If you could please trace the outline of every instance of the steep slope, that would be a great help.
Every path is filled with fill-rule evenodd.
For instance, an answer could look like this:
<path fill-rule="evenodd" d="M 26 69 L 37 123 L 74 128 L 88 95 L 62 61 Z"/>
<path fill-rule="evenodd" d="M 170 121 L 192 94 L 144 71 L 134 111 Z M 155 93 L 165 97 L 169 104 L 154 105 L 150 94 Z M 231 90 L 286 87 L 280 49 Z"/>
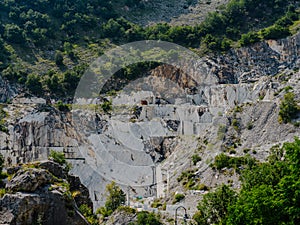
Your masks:
<path fill-rule="evenodd" d="M 38 224 L 47 224 L 51 225 L 55 224 L 60 225 L 70 224 L 83 225 L 89 224 L 79 211 L 77 204 L 86 204 L 91 205 L 88 193 L 85 187 L 80 182 L 79 177 L 68 176 L 65 170 L 57 163 L 49 161 L 28 165 L 21 167 L 10 168 L 8 172 L 11 177 L 11 180 L 7 182 L 5 189 L 7 193 L 0 200 L 1 212 L 0 220 L 1 224 L 13 225 Z M 72 195 L 76 190 L 79 194 L 73 199 Z"/>

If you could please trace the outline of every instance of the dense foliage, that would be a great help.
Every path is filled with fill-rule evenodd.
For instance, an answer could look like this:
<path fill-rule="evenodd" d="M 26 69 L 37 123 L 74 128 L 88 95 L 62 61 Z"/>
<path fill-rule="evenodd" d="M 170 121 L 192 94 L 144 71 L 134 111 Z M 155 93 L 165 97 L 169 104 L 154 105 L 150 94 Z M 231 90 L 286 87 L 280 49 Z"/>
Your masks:
<path fill-rule="evenodd" d="M 106 200 L 105 205 L 104 207 L 100 207 L 97 211 L 97 214 L 101 214 L 104 217 L 106 217 L 110 215 L 117 209 L 125 203 L 126 197 L 125 193 L 122 190 L 115 182 L 112 182 L 106 186 Z"/>
<path fill-rule="evenodd" d="M 137 222 L 133 224 L 135 225 L 162 225 L 161 221 L 160 223 L 160 218 L 156 214 L 143 211 L 144 212 L 139 212 L 137 216 Z"/>
<path fill-rule="evenodd" d="M 296 101 L 295 100 L 295 94 L 291 92 L 289 92 L 285 94 L 283 99 L 282 100 L 280 105 L 279 118 L 278 117 L 279 122 L 287 123 L 292 121 L 291 120 L 295 118 L 300 111 L 299 106 L 298 106 Z"/>
<path fill-rule="evenodd" d="M 236 193 L 227 186 L 219 187 L 215 192 L 205 195 L 202 202 L 200 202 L 198 207 L 199 211 L 193 216 L 198 224 L 228 224 L 232 225 L 245 224 L 299 224 L 300 220 L 300 144 L 300 140 L 297 137 L 293 143 L 285 143 L 282 148 L 275 146 L 271 149 L 271 153 L 267 162 L 255 164 L 252 168 L 243 170 L 241 175 L 242 187 L 240 193 Z"/>
<path fill-rule="evenodd" d="M 4 111 L 3 107 L 4 109 L 4 105 L 0 105 L 0 131 L 4 132 L 8 132 L 7 125 L 6 127 L 5 119 L 8 115 L 9 114 L 5 111 Z"/>
<path fill-rule="evenodd" d="M 3 77 L 14 82 L 18 82 L 25 86 L 35 95 L 42 95 L 48 93 L 60 98 L 73 95 L 76 86 L 86 67 L 74 51 L 74 46 L 80 46 L 86 49 L 90 43 L 97 43 L 101 45 L 101 40 L 108 39 L 117 44 L 147 39 L 163 40 L 173 42 L 188 47 L 199 49 L 202 54 L 208 51 L 226 51 L 237 41 L 243 46 L 256 42 L 262 39 L 285 37 L 290 34 L 289 27 L 294 21 L 299 20 L 299 16 L 292 4 L 293 0 L 232 0 L 216 12 L 210 13 L 205 21 L 194 26 L 172 26 L 166 23 L 161 23 L 146 27 L 142 27 L 119 16 L 118 9 L 127 6 L 134 6 L 136 10 L 143 5 L 141 0 L 114 0 L 110 1 L 90 0 L 85 1 L 79 0 L 70 1 L 62 0 L 44 0 L 30 1 L 2 0 L 0 4 L 0 71 Z M 54 62 L 59 71 L 51 71 L 41 74 L 17 66 L 12 63 L 19 54 L 24 54 L 25 62 L 28 52 L 41 50 L 46 54 L 42 56 Z M 118 76 L 133 79 L 156 65 L 147 63 L 131 66 L 120 71 Z M 65 62 L 66 58 L 79 66 L 72 68 L 66 67 Z M 47 55 L 46 52 L 55 52 L 56 53 Z M 36 53 L 32 53 L 34 58 Z"/>

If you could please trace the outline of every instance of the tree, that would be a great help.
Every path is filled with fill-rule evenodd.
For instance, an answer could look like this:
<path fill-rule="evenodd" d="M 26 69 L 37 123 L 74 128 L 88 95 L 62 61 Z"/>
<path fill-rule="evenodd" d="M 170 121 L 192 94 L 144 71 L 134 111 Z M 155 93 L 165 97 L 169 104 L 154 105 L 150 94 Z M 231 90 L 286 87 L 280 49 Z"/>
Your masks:
<path fill-rule="evenodd" d="M 292 119 L 294 119 L 299 111 L 299 108 L 295 100 L 295 96 L 294 93 L 290 92 L 284 95 L 284 99 L 281 101 L 279 115 L 279 119 L 278 117 L 279 122 L 281 122 L 286 123 L 291 122 Z"/>
<path fill-rule="evenodd" d="M 257 32 L 255 32 L 251 31 L 251 32 L 242 35 L 240 40 L 239 43 L 240 41 L 241 46 L 246 46 L 257 42 L 261 40 Z"/>
<path fill-rule="evenodd" d="M 59 152 L 57 151 L 51 150 L 49 156 L 49 158 L 52 158 L 54 162 L 56 162 L 61 165 L 64 165 L 66 162 L 65 156 L 63 152 Z"/>
<path fill-rule="evenodd" d="M 34 74 L 29 74 L 25 83 L 25 85 L 33 94 L 37 95 L 41 95 L 43 93 L 43 89 L 40 77 L 38 75 Z"/>
<path fill-rule="evenodd" d="M 126 199 L 126 195 L 125 194 L 119 186 L 118 187 L 114 181 L 111 182 L 111 183 L 106 186 L 106 200 L 105 205 L 104 207 L 100 207 L 97 211 L 97 213 L 101 214 L 104 217 L 106 217 L 112 214 L 116 209 L 122 205 L 124 205 Z"/>
<path fill-rule="evenodd" d="M 4 30 L 4 38 L 9 41 L 13 43 L 22 43 L 20 42 L 24 41 L 22 29 L 17 25 L 15 24 L 6 24 Z"/>
<path fill-rule="evenodd" d="M 59 51 L 57 51 L 55 55 L 55 62 L 57 66 L 62 66 L 63 64 L 63 56 L 61 52 Z"/>
<path fill-rule="evenodd" d="M 290 35 L 290 33 L 289 28 L 285 25 L 286 26 L 282 26 L 280 25 L 276 24 L 274 25 L 264 29 L 262 29 L 261 33 L 263 38 L 266 39 L 278 39 L 283 38 Z"/>
<path fill-rule="evenodd" d="M 295 141 L 291 143 L 285 143 L 280 150 L 278 146 L 270 150 L 273 151 L 272 152 L 267 162 L 262 163 L 251 169 L 246 169 L 246 171 L 242 173 L 242 189 L 236 202 L 229 207 L 226 224 L 234 224 L 238 225 L 247 224 L 251 225 L 252 224 L 299 224 L 300 220 L 300 162 L 300 142 L 299 138 L 295 138 Z"/>
<path fill-rule="evenodd" d="M 153 213 L 151 213 L 143 211 L 144 212 L 139 212 L 137 216 L 137 225 L 162 225 L 161 221 L 160 223 L 160 218 L 156 215 Z"/>
<path fill-rule="evenodd" d="M 218 187 L 216 191 L 208 194 L 204 195 L 203 200 L 199 203 L 197 207 L 199 211 L 195 214 L 194 218 L 198 225 L 199 224 L 224 224 L 224 220 L 225 222 L 227 215 L 228 217 L 228 212 L 229 206 L 235 204 L 237 198 L 237 194 L 231 189 L 226 185 L 221 185 L 223 186 Z"/>

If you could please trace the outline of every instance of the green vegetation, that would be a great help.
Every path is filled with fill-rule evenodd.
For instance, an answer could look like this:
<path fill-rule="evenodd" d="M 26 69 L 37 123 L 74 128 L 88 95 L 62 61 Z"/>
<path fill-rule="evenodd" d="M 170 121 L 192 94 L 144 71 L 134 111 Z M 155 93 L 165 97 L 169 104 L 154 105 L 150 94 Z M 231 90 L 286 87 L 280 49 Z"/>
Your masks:
<path fill-rule="evenodd" d="M 190 190 L 208 190 L 208 187 L 205 185 L 200 183 L 200 181 L 199 177 L 194 173 L 198 170 L 186 170 L 188 171 L 183 171 L 179 177 L 178 176 L 177 181 L 181 183 L 185 189 Z"/>
<path fill-rule="evenodd" d="M 8 115 L 8 113 L 3 109 L 4 105 L 1 104 L 0 107 L 0 131 L 4 132 L 8 132 L 8 131 L 7 127 L 5 123 L 5 119 Z"/>
<path fill-rule="evenodd" d="M 6 189 L 4 188 L 0 188 L 0 198 L 2 198 L 6 193 Z"/>
<path fill-rule="evenodd" d="M 79 210 L 84 217 L 86 218 L 89 223 L 89 224 L 94 225 L 98 225 L 99 223 L 99 222 L 96 215 L 94 214 L 93 213 L 92 209 L 87 205 L 86 204 L 82 204 L 81 206 L 80 204 Z"/>
<path fill-rule="evenodd" d="M 279 114 L 278 121 L 280 122 L 287 123 L 292 121 L 297 115 L 298 112 L 299 114 L 299 105 L 298 107 L 296 100 L 295 102 L 295 97 L 294 93 L 290 92 L 289 92 L 284 95 L 284 99 L 281 101 Z"/>
<path fill-rule="evenodd" d="M 71 106 L 69 104 L 65 104 L 60 100 L 59 100 L 56 105 L 56 106 L 60 111 L 65 112 L 69 112 L 71 110 Z"/>
<path fill-rule="evenodd" d="M 56 162 L 60 164 L 60 165 L 64 165 L 66 162 L 65 156 L 63 152 L 59 152 L 57 151 L 51 150 L 49 156 L 49 158 L 52 158 L 54 162 Z"/>
<path fill-rule="evenodd" d="M 237 198 L 237 194 L 227 186 L 223 185 L 219 187 L 215 191 L 204 195 L 203 199 L 197 206 L 198 210 L 193 217 L 193 218 L 199 225 L 206 224 L 224 224 L 226 223 L 222 223 L 226 218 L 228 215 L 228 209 L 231 205 L 235 203 Z M 207 221 L 209 220 L 210 222 Z"/>
<path fill-rule="evenodd" d="M 173 203 L 174 204 L 178 202 L 179 202 L 185 198 L 185 195 L 180 193 L 176 193 L 178 194 L 175 194 L 174 198 Z"/>
<path fill-rule="evenodd" d="M 51 150 L 49 155 L 49 159 L 51 159 L 55 162 L 59 164 L 64 167 L 67 172 L 71 170 L 72 165 L 66 161 L 65 154 L 63 152 L 59 152 L 57 151 Z"/>
<path fill-rule="evenodd" d="M 300 220 L 299 206 L 300 198 L 299 192 L 300 188 L 300 141 L 297 137 L 293 143 L 285 143 L 282 148 L 275 146 L 270 150 L 270 155 L 265 163 L 257 163 L 252 166 L 247 168 L 241 172 L 242 190 L 237 194 L 227 186 L 221 186 L 214 192 L 205 195 L 203 199 L 198 206 L 199 211 L 193 216 L 198 224 L 226 224 L 230 225 L 249 224 L 297 224 Z"/>
<path fill-rule="evenodd" d="M 213 164 L 210 165 L 218 170 L 220 170 L 224 168 L 233 168 L 237 170 L 238 171 L 241 166 L 251 168 L 256 165 L 256 160 L 251 157 L 248 155 L 240 157 L 235 157 L 229 156 L 223 153 L 221 153 L 215 157 L 215 160 Z"/>
<path fill-rule="evenodd" d="M 112 110 L 112 102 L 110 101 L 106 101 L 99 106 L 101 107 L 103 111 L 107 113 Z"/>
<path fill-rule="evenodd" d="M 160 221 L 160 217 L 157 215 L 153 213 L 148 213 L 150 212 L 142 211 L 144 212 L 139 212 L 137 215 L 137 222 L 132 225 L 163 225 Z"/>
<path fill-rule="evenodd" d="M 27 0 L 22 1 L 10 0 L 0 1 L 1 22 L 0 27 L 0 65 L 0 71 L 2 75 L 10 80 L 26 86 L 35 95 L 42 95 L 46 93 L 59 97 L 72 96 L 76 86 L 84 70 L 78 68 L 85 68 L 85 51 L 97 51 L 95 55 L 101 55 L 105 49 L 113 45 L 112 43 L 119 44 L 147 39 L 170 41 L 194 49 L 201 54 L 210 51 L 226 51 L 238 41 L 243 46 L 264 39 L 272 38 L 276 39 L 290 35 L 289 27 L 294 25 L 295 21 L 299 21 L 299 14 L 293 6 L 293 0 L 232 0 L 217 12 L 210 13 L 203 23 L 192 26 L 172 26 L 166 23 L 159 23 L 145 28 L 131 22 L 119 16 L 118 11 L 121 7 L 128 6 L 143 7 L 139 0 L 101 1 L 92 0 L 82 1 L 39 0 L 34 2 Z M 147 62 L 129 66 L 119 71 L 116 76 L 128 79 L 134 79 L 153 67 L 156 64 Z M 57 65 L 53 71 L 38 71 L 26 65 L 33 65 L 38 61 L 43 64 L 46 60 L 49 65 Z M 44 52 L 37 58 L 35 52 L 39 51 Z"/>
<path fill-rule="evenodd" d="M 239 132 L 240 130 L 240 123 L 238 119 L 234 118 L 233 117 L 231 124 L 236 131 Z"/>
<path fill-rule="evenodd" d="M 117 186 L 115 182 L 112 182 L 106 186 L 106 199 L 105 206 L 101 207 L 97 210 L 97 214 L 101 214 L 104 217 L 106 217 L 110 215 L 117 209 L 125 203 L 126 196 L 125 194 L 119 186 Z"/>
<path fill-rule="evenodd" d="M 197 163 L 198 162 L 202 160 L 202 159 L 198 154 L 194 154 L 193 156 L 192 154 L 192 159 L 193 165 L 196 165 Z"/>
<path fill-rule="evenodd" d="M 151 207 L 154 208 L 159 208 L 163 206 L 163 205 L 160 201 L 160 199 L 156 199 L 152 202 Z"/>

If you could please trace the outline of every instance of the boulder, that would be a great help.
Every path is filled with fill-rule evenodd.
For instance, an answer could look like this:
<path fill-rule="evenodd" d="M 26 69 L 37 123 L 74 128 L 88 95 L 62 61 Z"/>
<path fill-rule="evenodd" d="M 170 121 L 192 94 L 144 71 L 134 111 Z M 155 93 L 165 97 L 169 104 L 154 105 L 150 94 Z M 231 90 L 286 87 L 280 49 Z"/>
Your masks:
<path fill-rule="evenodd" d="M 7 189 L 14 192 L 16 191 L 33 192 L 42 187 L 53 182 L 53 177 L 47 170 L 41 169 L 31 168 L 27 168 L 29 169 L 23 169 L 18 171 L 13 177 L 6 185 L 6 189 Z"/>

